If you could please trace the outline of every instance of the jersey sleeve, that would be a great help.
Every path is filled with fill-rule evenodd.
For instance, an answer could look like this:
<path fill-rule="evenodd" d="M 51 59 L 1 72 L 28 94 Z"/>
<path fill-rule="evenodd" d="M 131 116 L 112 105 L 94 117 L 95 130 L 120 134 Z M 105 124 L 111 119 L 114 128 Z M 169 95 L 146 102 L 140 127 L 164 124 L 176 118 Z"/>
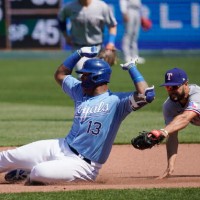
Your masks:
<path fill-rule="evenodd" d="M 190 111 L 196 112 L 199 116 L 200 114 L 200 95 L 198 94 L 194 94 L 190 96 L 188 105 L 185 110 Z"/>
<path fill-rule="evenodd" d="M 104 15 L 105 21 L 108 27 L 112 27 L 117 25 L 117 21 L 114 15 L 114 14 L 109 6 L 105 4 Z"/>
<path fill-rule="evenodd" d="M 195 125 L 200 126 L 200 87 L 194 84 L 193 84 L 191 85 L 190 86 L 190 90 L 189 101 L 187 107 L 186 106 L 185 110 L 194 112 L 198 115 L 191 120 L 191 124 Z"/>
<path fill-rule="evenodd" d="M 65 93 L 70 96 L 73 100 L 77 100 L 79 96 L 82 96 L 82 93 L 81 82 L 75 78 L 70 75 L 69 75 L 65 77 L 62 84 L 62 89 L 64 92 Z"/>
<path fill-rule="evenodd" d="M 64 6 L 59 10 L 58 15 L 58 19 L 63 22 L 67 21 L 66 20 L 66 17 L 67 19 L 70 15 L 71 9 L 70 11 L 71 4 L 70 6 L 71 2 L 68 3 L 64 5 L 66 6 Z"/>
<path fill-rule="evenodd" d="M 122 113 L 126 113 L 124 114 L 126 115 L 134 110 L 132 104 L 131 100 L 133 97 L 134 93 L 132 92 L 124 92 L 119 93 L 115 93 L 116 97 L 117 95 L 119 99 L 119 110 L 123 111 L 121 113 L 122 116 Z"/>
<path fill-rule="evenodd" d="M 191 101 L 190 101 L 186 109 L 184 110 L 192 111 L 196 112 L 199 116 L 200 114 L 200 103 L 199 102 Z"/>

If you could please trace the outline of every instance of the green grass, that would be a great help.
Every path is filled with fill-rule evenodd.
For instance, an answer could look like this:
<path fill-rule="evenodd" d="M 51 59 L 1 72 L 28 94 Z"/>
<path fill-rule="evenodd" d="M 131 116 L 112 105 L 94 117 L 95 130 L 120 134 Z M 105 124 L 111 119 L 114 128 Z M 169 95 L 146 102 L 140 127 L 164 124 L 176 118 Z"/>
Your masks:
<path fill-rule="evenodd" d="M 68 132 L 71 126 L 73 117 L 73 103 L 70 98 L 63 93 L 61 89 L 56 83 L 53 76 L 56 69 L 63 60 L 65 56 L 59 56 L 57 54 L 46 57 L 42 55 L 29 54 L 29 56 L 21 54 L 19 57 L 12 53 L 10 57 L 7 54 L 0 58 L 0 136 L 1 134 L 0 146 L 19 146 L 36 140 L 60 137 L 64 137 Z M 162 128 L 164 123 L 161 110 L 162 104 L 167 96 L 165 89 L 158 86 L 164 81 L 164 74 L 167 69 L 174 67 L 180 67 L 187 71 L 191 83 L 195 83 L 200 84 L 199 73 L 200 75 L 200 57 L 195 56 L 193 57 L 183 55 L 182 57 L 164 56 L 159 56 L 147 57 L 147 63 L 138 67 L 150 85 L 155 85 L 156 93 L 156 100 L 151 104 L 129 115 L 122 125 L 115 141 L 115 144 L 119 144 L 130 143 L 130 139 L 135 136 L 142 130 L 150 130 L 154 128 Z M 174 200 L 178 200 L 199 199 L 200 193 L 199 188 L 182 188 L 178 189 L 163 189 L 103 190 L 81 191 L 76 191 L 44 193 L 40 192 L 32 193 L 0 194 L 0 199 L 5 200 L 13 200 L 18 199 L 22 200 L 41 199 L 67 199 L 71 200 L 78 199 L 118 199 L 155 200 L 159 199 Z M 111 91 L 130 91 L 135 90 L 127 72 L 122 71 L 119 66 L 114 66 L 110 86 Z M 185 143 L 200 143 L 199 127 L 189 125 L 180 135 L 180 142 Z"/>
<path fill-rule="evenodd" d="M 26 104 L 8 103 L 1 103 L 0 128 L 0 136 L 1 134 L 0 146 L 17 146 L 21 145 L 38 140 L 43 139 L 52 138 L 63 137 L 67 134 L 70 129 L 72 123 L 73 117 L 73 107 L 65 106 L 33 105 Z M 114 144 L 129 144 L 132 137 L 137 135 L 139 131 L 144 130 L 149 130 L 155 128 L 159 128 L 163 126 L 163 120 L 161 112 L 151 112 L 147 110 L 139 110 L 134 112 L 125 119 L 121 126 Z M 180 135 L 180 140 L 183 142 L 188 142 L 195 143 L 200 142 L 200 135 L 195 133 L 199 132 L 198 131 L 199 127 L 193 126 L 188 126 Z"/>
<path fill-rule="evenodd" d="M 34 199 L 41 200 L 45 199 L 50 200 L 58 199 L 66 200 L 64 199 L 71 200 L 123 200 L 127 199 L 127 200 L 131 199 L 138 200 L 172 200 L 186 200 L 190 199 L 194 200 L 198 200 L 200 195 L 200 191 L 199 188 L 181 188 L 177 189 L 135 189 L 129 190 L 131 189 L 123 190 L 90 190 L 76 191 L 60 192 L 56 192 L 42 193 L 44 192 L 28 193 L 6 194 L 0 194 L 0 198 L 3 200 L 36 200 Z"/>
<path fill-rule="evenodd" d="M 0 142 L 0 146 L 17 146 L 25 144 L 34 141 L 42 139 L 61 137 L 64 137 L 67 133 L 71 125 L 73 118 L 73 107 L 55 106 L 47 106 L 23 104 L 5 103 L 1 103 L 2 108 L 1 109 L 0 122 L 1 120 L 0 130 L 1 138 Z"/>
<path fill-rule="evenodd" d="M 0 119 L 0 136 L 1 134 L 0 146 L 17 146 L 37 140 L 50 138 L 63 137 L 67 134 L 71 126 L 73 117 L 73 102 L 68 96 L 63 93 L 60 87 L 54 80 L 54 73 L 56 69 L 64 59 L 64 56 L 57 59 L 53 57 L 44 58 L 40 57 L 28 58 L 24 59 L 20 58 L 8 58 L 0 60 L 0 67 L 1 71 L 0 76 L 0 108 L 1 112 Z M 139 131 L 163 127 L 162 104 L 167 96 L 165 89 L 159 86 L 164 80 L 164 74 L 167 69 L 177 66 L 183 68 L 188 74 L 191 83 L 200 83 L 199 75 L 200 71 L 199 65 L 200 63 L 200 58 L 195 56 L 191 57 L 184 57 L 155 56 L 151 57 L 147 57 L 147 63 L 144 65 L 137 65 L 149 84 L 155 86 L 156 94 L 156 98 L 154 102 L 128 116 L 126 120 L 123 122 L 114 144 L 130 143 L 130 139 L 138 134 Z M 122 70 L 119 66 L 120 60 L 117 65 L 113 67 L 113 72 L 110 85 L 111 91 L 130 91 L 134 90 L 133 84 L 127 72 Z M 180 135 L 180 142 L 187 143 L 200 143 L 200 136 L 197 132 L 197 127 L 190 125 Z"/>

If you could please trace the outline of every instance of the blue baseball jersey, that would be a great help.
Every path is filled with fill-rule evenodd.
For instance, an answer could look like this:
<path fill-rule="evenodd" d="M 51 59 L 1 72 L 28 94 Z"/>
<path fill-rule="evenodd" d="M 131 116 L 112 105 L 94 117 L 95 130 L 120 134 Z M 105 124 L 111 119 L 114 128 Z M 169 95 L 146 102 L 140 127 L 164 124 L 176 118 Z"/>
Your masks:
<path fill-rule="evenodd" d="M 75 113 L 72 127 L 69 133 L 66 137 L 66 140 L 68 144 L 79 152 L 83 156 L 95 162 L 102 164 L 106 161 L 110 153 L 116 135 L 121 123 L 129 113 L 133 111 L 131 104 L 131 98 L 134 92 L 127 92 L 113 93 L 109 91 L 99 95 L 95 96 L 85 96 L 82 90 L 80 81 L 68 74 L 63 81 L 62 86 L 63 91 L 67 94 L 74 100 L 75 106 Z"/>

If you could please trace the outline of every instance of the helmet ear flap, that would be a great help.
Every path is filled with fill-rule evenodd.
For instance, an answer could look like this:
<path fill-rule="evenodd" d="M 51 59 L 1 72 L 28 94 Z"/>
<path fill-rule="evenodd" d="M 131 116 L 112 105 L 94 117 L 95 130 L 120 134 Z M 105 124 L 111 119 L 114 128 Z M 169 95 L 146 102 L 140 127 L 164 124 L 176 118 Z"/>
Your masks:
<path fill-rule="evenodd" d="M 97 74 L 92 75 L 92 80 L 93 82 L 98 84 L 99 83 L 109 83 L 110 77 L 110 73 L 104 73 L 100 74 L 96 75 Z"/>
<path fill-rule="evenodd" d="M 100 75 L 94 75 L 93 74 L 92 79 L 94 82 L 97 81 Z"/>

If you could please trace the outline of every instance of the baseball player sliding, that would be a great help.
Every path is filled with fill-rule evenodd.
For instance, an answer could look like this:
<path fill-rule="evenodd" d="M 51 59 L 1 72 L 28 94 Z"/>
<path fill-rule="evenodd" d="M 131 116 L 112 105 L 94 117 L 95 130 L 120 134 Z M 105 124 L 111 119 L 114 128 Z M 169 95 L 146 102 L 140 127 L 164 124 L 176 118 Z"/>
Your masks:
<path fill-rule="evenodd" d="M 40 183 L 47 184 L 63 181 L 67 182 L 80 180 L 89 181 L 94 181 L 98 175 L 99 171 L 108 158 L 116 135 L 122 121 L 133 111 L 135 111 L 154 100 L 154 88 L 148 86 L 144 78 L 135 65 L 135 60 L 121 65 L 122 69 L 128 71 L 133 82 L 136 91 L 126 92 L 118 92 L 114 93 L 109 90 L 108 85 L 112 71 L 110 65 L 100 58 L 94 58 L 98 52 L 95 47 L 83 47 L 71 54 L 57 69 L 55 73 L 55 79 L 65 93 L 71 97 L 74 102 L 75 110 L 73 122 L 71 129 L 65 138 L 53 139 L 38 141 L 10 150 L 0 152 L 0 173 L 12 170 L 5 177 L 7 181 L 14 181 L 27 179 L 26 184 Z M 81 81 L 73 77 L 71 74 L 76 63 L 84 56 L 90 58 L 84 64 L 82 69 L 77 71 L 81 75 Z M 14 169 L 21 169 L 20 171 Z"/>

